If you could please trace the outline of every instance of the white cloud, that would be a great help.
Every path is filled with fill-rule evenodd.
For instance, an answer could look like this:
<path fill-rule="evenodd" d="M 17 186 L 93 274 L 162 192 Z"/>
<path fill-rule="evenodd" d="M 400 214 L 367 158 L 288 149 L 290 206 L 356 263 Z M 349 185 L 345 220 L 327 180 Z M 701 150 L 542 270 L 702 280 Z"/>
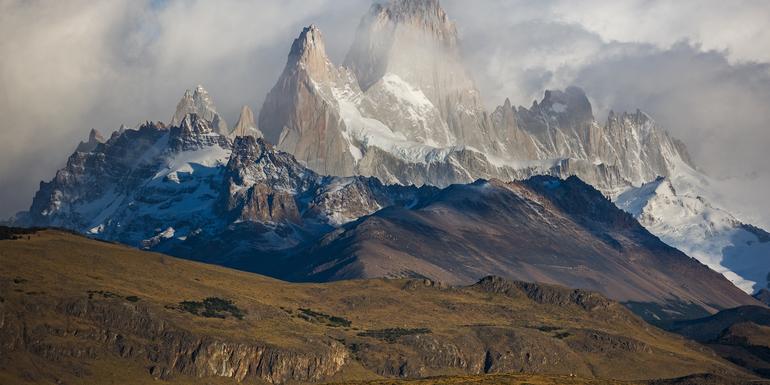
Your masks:
<path fill-rule="evenodd" d="M 727 55 L 731 62 L 742 61 L 770 61 L 770 28 L 766 25 L 770 17 L 770 3 L 762 0 L 737 0 L 725 1 L 683 0 L 671 1 L 629 0 L 623 1 L 601 0 L 590 0 L 577 3 L 573 1 L 559 1 L 554 4 L 552 10 L 554 17 L 565 22 L 580 24 L 590 31 L 596 33 L 607 41 L 633 42 L 654 44 L 661 48 L 668 48 L 680 41 L 685 40 L 695 43 L 707 50 L 727 51 Z"/>

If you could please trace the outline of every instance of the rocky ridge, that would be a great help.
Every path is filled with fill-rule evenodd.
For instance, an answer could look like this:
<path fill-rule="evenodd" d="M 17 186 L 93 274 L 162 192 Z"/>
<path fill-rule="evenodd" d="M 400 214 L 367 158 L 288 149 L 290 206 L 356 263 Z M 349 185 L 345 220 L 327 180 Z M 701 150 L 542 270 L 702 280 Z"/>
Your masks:
<path fill-rule="evenodd" d="M 597 124 L 586 95 L 575 86 L 563 91 L 546 91 L 544 98 L 529 109 L 511 106 L 509 101 L 489 113 L 484 110 L 477 90 L 462 63 L 456 28 L 436 1 L 394 1 L 374 5 L 362 19 L 343 66 L 335 67 L 325 53 L 322 35 L 316 26 L 306 28 L 292 46 L 285 70 L 268 96 L 260 113 L 260 127 L 266 132 L 267 138 L 317 172 L 335 175 L 372 175 L 388 183 L 446 185 L 454 183 L 467 183 L 481 177 L 520 178 L 542 174 L 564 177 L 576 175 L 609 193 L 671 174 L 676 164 L 692 167 L 685 148 L 643 113 L 610 115 L 605 125 Z M 422 59 L 416 62 L 412 59 L 418 52 Z"/>
<path fill-rule="evenodd" d="M 291 155 L 252 135 L 231 138 L 216 132 L 211 122 L 195 114 L 186 114 L 177 127 L 148 122 L 138 128 L 120 131 L 88 152 L 76 151 L 51 182 L 42 183 L 29 212 L 17 219 L 22 224 L 34 226 L 62 226 L 103 239 L 287 279 L 323 281 L 367 277 L 424 277 L 459 284 L 468 283 L 490 274 L 598 290 L 618 300 L 637 303 L 637 310 L 646 317 L 683 317 L 755 301 L 734 291 L 721 277 L 708 275 L 701 265 L 659 242 L 597 191 L 575 178 L 534 177 L 523 183 L 505 183 L 495 180 L 439 188 L 383 184 L 379 179 L 365 176 L 330 177 L 317 174 Z M 319 47 L 314 27 L 295 43 L 299 72 L 325 67 L 329 63 L 304 50 Z M 455 168 L 432 167 L 430 171 L 451 181 Z M 457 151 L 453 156 L 468 156 L 476 152 Z M 690 272 L 681 277 L 670 275 L 683 269 Z M 693 307 L 689 313 L 676 309 L 681 305 Z M 395 163 L 373 163 L 376 168 Z M 662 261 L 656 254 L 670 256 Z M 521 173 L 508 179 L 524 178 Z"/>
<path fill-rule="evenodd" d="M 175 112 L 170 121 L 170 126 L 175 126 L 179 125 L 186 115 L 191 114 L 197 115 L 210 122 L 216 132 L 223 135 L 228 133 L 228 129 L 226 121 L 218 113 L 212 99 L 206 90 L 199 84 L 194 91 L 188 89 L 178 104 Z"/>

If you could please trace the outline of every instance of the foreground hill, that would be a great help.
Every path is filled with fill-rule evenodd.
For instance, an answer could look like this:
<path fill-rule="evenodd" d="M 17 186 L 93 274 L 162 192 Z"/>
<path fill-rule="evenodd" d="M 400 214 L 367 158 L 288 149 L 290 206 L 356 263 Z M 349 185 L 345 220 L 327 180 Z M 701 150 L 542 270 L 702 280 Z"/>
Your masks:
<path fill-rule="evenodd" d="M 764 307 L 752 306 L 746 306 L 737 308 L 724 310 L 714 315 L 694 320 L 675 322 L 667 328 L 685 336 L 708 345 L 720 355 L 730 361 L 747 368 L 764 377 L 770 377 L 770 310 Z"/>
<path fill-rule="evenodd" d="M 0 244 L 0 381 L 4 383 L 152 383 L 154 378 L 183 383 L 282 383 L 369 380 L 380 378 L 517 372 L 629 380 L 676 377 L 705 372 L 748 380 L 751 376 L 701 346 L 648 325 L 619 304 L 596 293 L 488 277 L 471 286 L 447 287 L 428 280 L 363 280 L 318 284 L 291 284 L 253 274 L 182 260 L 56 231 L 49 230 L 6 237 Z"/>

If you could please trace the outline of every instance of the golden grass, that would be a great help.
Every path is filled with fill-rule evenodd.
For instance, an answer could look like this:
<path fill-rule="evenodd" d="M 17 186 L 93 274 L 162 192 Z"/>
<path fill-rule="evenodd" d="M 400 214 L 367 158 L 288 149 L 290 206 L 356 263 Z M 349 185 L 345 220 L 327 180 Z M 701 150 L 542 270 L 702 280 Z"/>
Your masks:
<path fill-rule="evenodd" d="M 122 297 L 137 296 L 140 304 L 170 323 L 193 333 L 247 342 L 252 341 L 303 350 L 314 349 L 307 341 L 308 337 L 360 340 L 358 333 L 365 330 L 393 328 L 429 328 L 434 335 L 453 336 L 475 325 L 490 325 L 555 336 L 559 331 L 538 331 L 535 327 L 550 326 L 563 330 L 589 329 L 632 338 L 654 347 L 654 354 L 613 356 L 585 354 L 596 377 L 635 379 L 649 378 L 651 367 L 659 377 L 672 377 L 707 371 L 746 374 L 699 346 L 646 324 L 618 305 L 610 312 L 585 312 L 575 307 L 561 307 L 537 304 L 525 298 L 511 298 L 463 288 L 443 289 L 417 284 L 407 288 L 407 281 L 382 279 L 345 281 L 322 284 L 288 283 L 258 275 L 137 250 L 125 246 L 97 241 L 58 231 L 43 231 L 32 235 L 30 239 L 0 241 L 0 287 L 5 304 L 19 304 L 70 298 L 85 298 L 89 291 L 112 292 Z M 410 382 L 416 384 L 595 384 L 618 383 L 560 377 L 507 375 L 500 376 L 460 377 Z M 154 382 L 141 364 L 118 359 L 89 362 L 92 376 L 102 383 L 117 383 L 131 377 L 133 383 Z M 245 320 L 206 318 L 193 315 L 173 308 L 181 301 L 192 300 L 198 301 L 211 296 L 229 299 L 246 312 Z M 351 327 L 331 327 L 321 323 L 309 322 L 297 316 L 301 307 L 351 320 Z M 380 377 L 353 360 L 330 381 L 372 380 Z M 187 383 L 218 383 L 227 379 L 185 379 Z M 0 371 L 0 384 L 13 383 L 6 372 Z M 56 324 L 64 320 L 40 318 L 36 322 Z M 385 380 L 371 384 L 402 383 Z M 78 383 L 77 379 L 68 378 L 66 383 Z"/>

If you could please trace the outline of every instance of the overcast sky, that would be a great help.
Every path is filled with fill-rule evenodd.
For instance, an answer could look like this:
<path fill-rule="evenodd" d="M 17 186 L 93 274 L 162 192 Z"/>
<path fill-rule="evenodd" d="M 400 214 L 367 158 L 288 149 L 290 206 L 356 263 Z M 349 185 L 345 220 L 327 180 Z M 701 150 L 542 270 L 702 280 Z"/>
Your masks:
<path fill-rule="evenodd" d="M 169 120 L 184 89 L 203 83 L 228 121 L 234 123 L 241 105 L 248 103 L 257 113 L 266 94 L 282 70 L 291 42 L 305 24 L 316 23 L 324 33 L 329 55 L 340 64 L 361 16 L 369 8 L 371 0 L 285 0 L 263 1 L 146 0 L 106 1 L 0 0 L 0 218 L 28 208 L 40 180 L 49 180 L 92 126 L 108 134 L 124 123 L 131 127 L 145 120 Z M 743 203 L 760 206 L 768 213 L 770 123 L 770 1 L 681 0 L 487 1 L 443 0 L 442 4 L 457 24 L 468 65 L 490 109 L 509 97 L 514 104 L 530 105 L 532 100 L 541 98 L 544 89 L 577 85 L 585 89 L 594 105 L 596 119 L 603 121 L 609 108 L 617 111 L 643 109 L 686 143 L 699 167 L 714 176 L 734 180 L 734 188 L 743 193 Z"/>

